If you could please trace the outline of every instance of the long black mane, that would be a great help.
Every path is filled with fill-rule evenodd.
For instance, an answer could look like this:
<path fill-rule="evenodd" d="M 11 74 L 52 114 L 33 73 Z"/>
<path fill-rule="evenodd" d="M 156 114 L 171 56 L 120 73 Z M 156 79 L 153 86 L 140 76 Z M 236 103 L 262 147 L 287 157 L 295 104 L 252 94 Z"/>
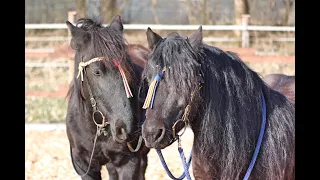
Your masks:
<path fill-rule="evenodd" d="M 192 89 L 199 86 L 199 72 L 202 71 L 204 75 L 204 82 L 202 90 L 199 94 L 201 100 L 199 105 L 197 116 L 190 122 L 195 136 L 193 151 L 199 155 L 201 166 L 207 166 L 212 177 L 218 177 L 218 179 L 237 179 L 242 178 L 249 165 L 258 137 L 261 125 L 262 117 L 262 95 L 265 98 L 267 110 L 267 121 L 266 130 L 259 156 L 252 174 L 256 174 L 255 179 L 292 179 L 293 173 L 294 165 L 294 143 L 295 125 L 294 106 L 281 94 L 269 88 L 264 82 L 259 75 L 244 63 L 236 53 L 224 51 L 216 47 L 202 44 L 193 49 L 187 39 L 176 34 L 172 34 L 157 44 L 149 59 L 145 76 L 151 71 L 154 76 L 163 66 L 167 68 L 164 81 L 166 81 L 184 94 L 190 94 Z M 292 162 L 288 163 L 288 159 L 292 159 Z M 264 174 L 266 170 L 267 168 L 268 173 Z"/>

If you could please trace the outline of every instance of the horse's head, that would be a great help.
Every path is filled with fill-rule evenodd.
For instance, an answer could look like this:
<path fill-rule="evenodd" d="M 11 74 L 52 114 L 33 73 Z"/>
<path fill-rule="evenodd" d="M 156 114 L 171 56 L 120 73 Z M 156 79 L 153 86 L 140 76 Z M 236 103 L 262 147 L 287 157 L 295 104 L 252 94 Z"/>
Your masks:
<path fill-rule="evenodd" d="M 115 16 L 107 27 L 103 27 L 101 22 L 91 19 L 79 19 L 76 26 L 67 21 L 66 23 L 71 33 L 72 37 L 70 45 L 75 51 L 75 68 L 80 70 L 74 72 L 77 77 L 74 81 L 79 89 L 80 99 L 84 99 L 90 107 L 90 102 L 95 100 L 96 106 L 91 108 L 89 114 L 93 116 L 97 124 L 101 124 L 104 115 L 106 123 L 110 123 L 111 132 L 114 139 L 119 142 L 124 142 L 137 130 L 136 107 L 136 97 L 131 97 L 131 93 L 136 92 L 136 82 L 132 63 L 126 51 L 127 47 L 123 38 L 123 25 L 120 16 Z"/>
<path fill-rule="evenodd" d="M 198 62 L 200 55 L 198 48 L 202 43 L 202 30 L 201 27 L 188 38 L 182 37 L 175 33 L 164 38 L 153 32 L 149 27 L 146 33 L 149 46 L 152 51 L 150 55 L 146 66 L 144 70 L 143 76 L 148 83 L 149 88 L 144 107 L 146 110 L 146 119 L 142 127 L 142 134 L 147 146 L 153 148 L 159 149 L 164 148 L 171 144 L 179 131 L 186 126 L 188 120 L 191 120 L 199 100 L 199 91 L 201 76 L 200 63 Z M 155 79 L 156 75 L 158 79 L 157 85 Z"/>

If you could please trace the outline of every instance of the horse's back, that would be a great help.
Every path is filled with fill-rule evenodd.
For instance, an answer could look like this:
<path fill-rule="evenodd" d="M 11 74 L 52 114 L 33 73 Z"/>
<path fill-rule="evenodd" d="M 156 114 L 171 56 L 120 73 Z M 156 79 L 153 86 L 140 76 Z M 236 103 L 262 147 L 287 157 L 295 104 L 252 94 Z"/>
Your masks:
<path fill-rule="evenodd" d="M 147 61 L 148 55 L 150 52 L 150 50 L 143 46 L 138 44 L 129 44 L 128 47 L 128 51 L 131 58 L 134 64 L 135 64 L 141 67 L 142 68 L 144 68 L 144 66 Z"/>
<path fill-rule="evenodd" d="M 269 74 L 263 77 L 264 80 L 270 88 L 271 88 L 285 95 L 290 101 L 295 102 L 295 76 L 290 76 L 283 74 Z"/>

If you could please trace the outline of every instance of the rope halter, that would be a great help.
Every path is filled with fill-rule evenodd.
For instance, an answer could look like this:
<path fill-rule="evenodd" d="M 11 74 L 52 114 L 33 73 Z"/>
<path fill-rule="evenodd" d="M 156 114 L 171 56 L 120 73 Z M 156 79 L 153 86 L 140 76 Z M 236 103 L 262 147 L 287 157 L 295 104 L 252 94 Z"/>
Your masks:
<path fill-rule="evenodd" d="M 129 98 L 133 97 L 133 95 L 132 93 L 126 77 L 123 69 L 118 61 L 114 59 L 113 62 L 115 66 L 119 69 L 124 85 L 127 98 Z M 77 77 L 78 79 L 80 75 L 81 77 L 81 81 L 83 81 L 83 72 L 85 67 L 94 62 L 100 61 L 104 59 L 104 57 L 97 57 L 85 62 L 80 62 L 78 68 L 78 73 Z"/>
<path fill-rule="evenodd" d="M 79 63 L 78 70 L 78 72 L 77 79 L 80 75 L 81 77 L 81 81 L 83 81 L 83 71 L 85 67 L 94 62 L 103 60 L 105 58 L 103 57 L 96 57 L 98 58 L 94 58 L 86 62 L 83 62 L 83 61 Z"/>

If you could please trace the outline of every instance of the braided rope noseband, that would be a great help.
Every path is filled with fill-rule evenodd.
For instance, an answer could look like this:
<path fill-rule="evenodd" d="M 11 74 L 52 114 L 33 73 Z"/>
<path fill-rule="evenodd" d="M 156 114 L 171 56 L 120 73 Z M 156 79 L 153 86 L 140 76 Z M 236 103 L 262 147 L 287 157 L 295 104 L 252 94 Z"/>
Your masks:
<path fill-rule="evenodd" d="M 124 71 L 117 60 L 113 60 L 114 65 L 119 69 L 124 85 L 126 94 L 128 98 L 133 97 L 133 95 L 128 83 L 127 79 L 125 75 Z M 78 68 L 78 72 L 77 79 L 80 75 L 81 77 L 81 81 L 83 81 L 83 71 L 85 67 L 94 62 L 100 61 L 104 59 L 104 57 L 97 57 L 85 62 L 80 62 Z"/>
<path fill-rule="evenodd" d="M 98 58 L 94 58 L 86 62 L 80 62 L 78 68 L 78 73 L 77 77 L 78 79 L 81 74 L 81 81 L 85 81 L 83 79 L 83 71 L 85 67 L 94 62 L 103 60 L 105 58 L 103 57 L 96 57 Z"/>

